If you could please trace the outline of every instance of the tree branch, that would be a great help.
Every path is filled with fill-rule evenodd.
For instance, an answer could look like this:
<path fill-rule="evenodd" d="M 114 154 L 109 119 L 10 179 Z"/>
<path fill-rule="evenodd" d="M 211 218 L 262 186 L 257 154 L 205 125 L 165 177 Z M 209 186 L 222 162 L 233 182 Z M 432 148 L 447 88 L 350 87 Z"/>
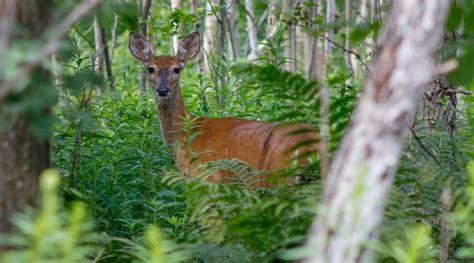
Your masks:
<path fill-rule="evenodd" d="M 86 15 L 100 3 L 100 0 L 84 0 L 71 11 L 57 26 L 54 27 L 49 31 L 54 33 L 48 41 L 43 46 L 41 50 L 32 60 L 28 61 L 21 65 L 21 71 L 19 71 L 10 79 L 1 84 L 0 89 L 0 101 L 10 93 L 15 88 L 17 83 L 21 81 L 25 76 L 30 74 L 34 69 L 38 67 L 56 51 L 61 43 L 62 38 L 73 25 L 81 18 Z"/>
<path fill-rule="evenodd" d="M 421 147 L 436 163 L 436 164 L 441 165 L 441 164 L 434 154 L 425 146 L 421 140 L 410 126 L 410 131 L 414 137 L 415 139 Z"/>
<path fill-rule="evenodd" d="M 369 72 L 370 74 L 371 70 L 370 67 L 364 62 L 360 54 L 352 50 L 347 49 L 342 45 L 338 43 L 333 40 L 326 37 L 325 35 L 321 34 L 320 33 L 320 37 L 326 40 L 333 45 L 338 48 L 350 54 L 354 55 Z"/>

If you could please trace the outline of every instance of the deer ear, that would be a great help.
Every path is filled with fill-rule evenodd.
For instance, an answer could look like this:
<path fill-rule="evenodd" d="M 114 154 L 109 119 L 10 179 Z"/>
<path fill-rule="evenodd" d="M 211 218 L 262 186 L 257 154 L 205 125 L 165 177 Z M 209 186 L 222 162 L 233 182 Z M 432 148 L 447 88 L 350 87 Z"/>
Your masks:
<path fill-rule="evenodd" d="M 200 49 L 200 34 L 197 32 L 193 32 L 183 39 L 179 45 L 177 55 L 180 61 L 184 63 L 190 59 L 193 59 L 199 53 Z"/>
<path fill-rule="evenodd" d="M 150 61 L 153 55 L 152 54 L 149 42 L 148 42 L 144 36 L 138 33 L 131 32 L 129 38 L 129 49 L 132 55 L 137 59 L 143 61 L 141 62 L 146 62 Z"/>

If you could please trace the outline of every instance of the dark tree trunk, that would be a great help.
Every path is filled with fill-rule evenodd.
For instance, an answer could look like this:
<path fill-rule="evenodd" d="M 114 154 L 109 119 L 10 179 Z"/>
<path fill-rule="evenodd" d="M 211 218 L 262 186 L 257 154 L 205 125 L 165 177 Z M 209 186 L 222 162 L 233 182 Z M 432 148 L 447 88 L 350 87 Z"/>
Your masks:
<path fill-rule="evenodd" d="M 112 68 L 112 63 L 111 59 L 106 38 L 105 29 L 101 27 L 101 37 L 103 42 L 102 44 L 103 48 L 104 60 L 106 68 L 106 70 L 107 78 L 110 90 L 115 91 L 115 82 L 113 73 Z"/>
<path fill-rule="evenodd" d="M 23 115 L 18 115 L 10 118 L 9 123 L 10 127 L 0 131 L 0 210 L 0 233 L 13 232 L 12 224 L 8 221 L 11 214 L 26 204 L 30 205 L 34 204 L 36 197 L 38 182 L 38 177 L 41 171 L 49 166 L 49 145 L 48 140 L 37 140 L 31 133 L 27 118 Z"/>
<path fill-rule="evenodd" d="M 0 233 L 12 232 L 13 228 L 9 219 L 12 213 L 25 205 L 31 205 L 35 203 L 38 183 L 38 177 L 41 171 L 49 166 L 49 143 L 47 138 L 39 139 L 32 134 L 30 123 L 32 117 L 24 113 L 7 113 L 4 101 L 0 101 L 0 116 L 3 122 L 0 122 Z M 16 38 L 32 39 L 39 37 L 49 24 L 54 8 L 52 0 L 25 0 L 23 1 L 17 1 L 17 8 L 14 22 L 23 28 L 22 35 L 15 35 Z M 25 90 L 15 96 L 22 97 L 31 95 L 31 91 L 41 85 L 49 84 L 49 73 L 40 69 L 33 72 L 34 80 Z M 47 107 L 43 109 L 36 109 L 43 114 L 49 114 L 49 110 Z M 12 99 L 7 97 L 6 100 Z"/>

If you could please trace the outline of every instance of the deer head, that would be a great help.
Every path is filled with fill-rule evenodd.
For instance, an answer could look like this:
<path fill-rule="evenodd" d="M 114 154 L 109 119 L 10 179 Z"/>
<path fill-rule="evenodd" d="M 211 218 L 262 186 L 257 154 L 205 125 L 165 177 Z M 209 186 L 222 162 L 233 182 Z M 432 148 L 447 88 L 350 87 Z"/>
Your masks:
<path fill-rule="evenodd" d="M 199 53 L 200 47 L 200 36 L 198 32 L 193 32 L 183 39 L 179 45 L 178 51 L 175 56 L 154 56 L 151 50 L 151 46 L 144 36 L 138 33 L 131 33 L 129 39 L 129 48 L 132 55 L 137 59 L 141 61 L 148 71 L 150 83 L 153 91 L 157 99 L 171 97 L 178 93 L 179 85 L 179 77 L 187 61 L 194 58 Z"/>

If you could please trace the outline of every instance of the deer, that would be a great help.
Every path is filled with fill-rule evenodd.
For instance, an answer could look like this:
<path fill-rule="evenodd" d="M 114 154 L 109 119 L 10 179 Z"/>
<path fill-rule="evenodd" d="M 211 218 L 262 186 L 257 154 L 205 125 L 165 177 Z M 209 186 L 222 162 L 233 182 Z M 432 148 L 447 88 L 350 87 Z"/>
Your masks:
<path fill-rule="evenodd" d="M 284 124 L 227 117 L 217 118 L 199 117 L 195 119 L 197 124 L 194 129 L 196 136 L 189 145 L 195 157 L 194 162 L 187 146 L 187 135 L 183 130 L 183 122 L 185 118 L 190 116 L 185 106 L 180 87 L 180 76 L 187 62 L 196 57 L 200 51 L 201 43 L 200 34 L 196 32 L 191 33 L 180 42 L 175 56 L 164 55 L 154 56 L 151 50 L 151 45 L 142 34 L 131 32 L 129 38 L 129 49 L 133 57 L 139 60 L 143 65 L 148 73 L 150 86 L 154 94 L 159 116 L 161 131 L 165 142 L 174 158 L 177 168 L 181 175 L 191 175 L 193 169 L 204 163 L 218 160 L 237 159 L 249 165 L 252 169 L 271 173 L 291 166 L 295 156 L 299 153 L 308 152 L 321 153 L 325 146 L 321 137 L 311 125 L 303 123 Z M 206 178 L 212 182 L 224 182 L 231 174 L 225 171 L 219 171 Z M 302 144 L 305 146 L 294 149 L 298 145 Z"/>

